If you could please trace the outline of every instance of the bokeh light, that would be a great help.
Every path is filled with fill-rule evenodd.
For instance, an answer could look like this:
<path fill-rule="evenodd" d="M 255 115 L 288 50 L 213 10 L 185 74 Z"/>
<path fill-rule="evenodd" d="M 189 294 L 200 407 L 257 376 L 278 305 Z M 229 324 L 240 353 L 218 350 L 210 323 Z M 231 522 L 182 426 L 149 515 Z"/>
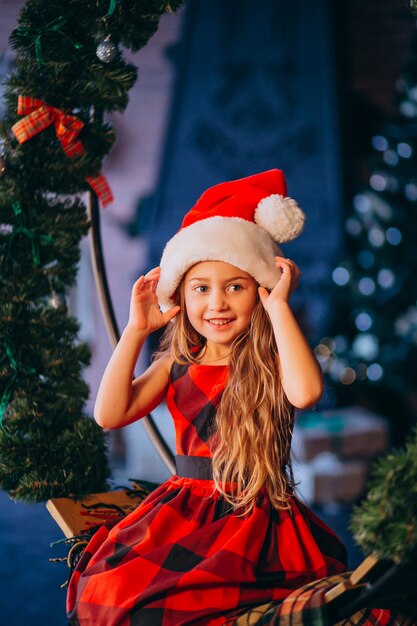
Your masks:
<path fill-rule="evenodd" d="M 401 231 L 397 228 L 393 227 L 389 227 L 386 232 L 386 241 L 392 245 L 398 245 L 401 243 L 402 239 L 402 235 Z"/>
<path fill-rule="evenodd" d="M 355 324 L 358 330 L 364 332 L 368 330 L 372 327 L 373 321 L 373 320 L 370 314 L 365 311 L 363 311 L 356 315 L 355 320 Z"/>
<path fill-rule="evenodd" d="M 379 353 L 379 343 L 378 338 L 374 335 L 370 333 L 362 333 L 364 334 L 357 335 L 352 344 L 353 351 L 359 358 L 363 358 L 367 361 L 371 361 L 377 357 Z"/>
<path fill-rule="evenodd" d="M 377 135 L 372 138 L 372 145 L 375 149 L 379 151 L 383 151 L 387 150 L 389 144 L 388 143 L 387 139 L 381 135 Z"/>
<path fill-rule="evenodd" d="M 346 220 L 345 225 L 346 232 L 352 236 L 357 236 L 361 233 L 362 229 L 362 225 L 360 221 L 358 219 L 351 217 Z"/>
<path fill-rule="evenodd" d="M 372 295 L 375 291 L 376 287 L 375 282 L 371 277 L 365 276 L 359 280 L 358 285 L 359 290 L 363 295 L 368 296 Z"/>
<path fill-rule="evenodd" d="M 397 152 L 400 157 L 405 158 L 409 158 L 412 156 L 413 152 L 411 145 L 405 142 L 400 142 L 397 147 Z"/>
<path fill-rule="evenodd" d="M 343 286 L 347 284 L 349 282 L 350 278 L 350 274 L 348 270 L 346 268 L 339 266 L 332 272 L 332 278 L 335 283 L 339 286 Z"/>
<path fill-rule="evenodd" d="M 395 281 L 395 275 L 390 269 L 384 268 L 378 272 L 377 279 L 379 285 L 383 288 L 388 289 L 392 287 L 394 285 Z"/>
<path fill-rule="evenodd" d="M 373 381 L 377 381 L 381 379 L 383 376 L 383 370 L 382 366 L 378 363 L 372 363 L 368 368 L 368 372 L 367 372 L 369 380 Z"/>
<path fill-rule="evenodd" d="M 385 241 L 385 234 L 383 230 L 381 228 L 377 227 L 373 227 L 369 230 L 368 235 L 368 239 L 371 244 L 375 247 L 380 247 L 384 245 Z"/>

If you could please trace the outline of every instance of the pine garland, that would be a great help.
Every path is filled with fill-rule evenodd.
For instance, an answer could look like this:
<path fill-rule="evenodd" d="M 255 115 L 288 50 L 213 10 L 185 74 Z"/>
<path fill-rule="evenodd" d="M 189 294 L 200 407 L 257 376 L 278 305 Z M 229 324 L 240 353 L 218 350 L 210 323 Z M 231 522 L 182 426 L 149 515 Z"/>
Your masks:
<path fill-rule="evenodd" d="M 367 496 L 364 500 L 354 511 L 351 522 L 351 528 L 356 540 L 366 554 L 399 562 L 417 553 L 417 428 L 415 428 L 404 450 L 397 450 L 378 460 L 375 465 Z"/>
<path fill-rule="evenodd" d="M 156 31 L 162 14 L 177 9 L 181 1 L 147 0 L 113 1 L 69 0 L 65 1 L 27 0 L 10 40 L 17 56 L 16 71 L 7 79 L 5 97 L 8 112 L 0 125 L 0 154 L 4 168 L 0 168 L 0 339 L 3 350 L 0 359 L 0 487 L 17 500 L 37 502 L 56 497 L 102 491 L 108 488 L 109 469 L 104 434 L 83 411 L 89 390 L 81 375 L 89 360 L 89 350 L 78 338 L 79 323 L 67 313 L 65 297 L 75 280 L 80 256 L 79 243 L 89 228 L 85 205 L 77 194 L 90 189 L 87 177 L 99 176 L 103 159 L 114 143 L 114 132 L 104 117 L 107 112 L 124 110 L 128 102 L 128 92 L 137 78 L 137 68 L 123 59 L 119 45 L 138 51 Z M 22 117 L 17 111 L 19 97 L 35 98 L 81 120 L 83 127 L 77 139 L 82 142 L 83 152 L 69 157 L 57 136 L 53 124 L 19 145 L 11 129 Z M 96 55 L 97 45 L 107 37 L 115 47 L 115 56 L 106 63 Z"/>

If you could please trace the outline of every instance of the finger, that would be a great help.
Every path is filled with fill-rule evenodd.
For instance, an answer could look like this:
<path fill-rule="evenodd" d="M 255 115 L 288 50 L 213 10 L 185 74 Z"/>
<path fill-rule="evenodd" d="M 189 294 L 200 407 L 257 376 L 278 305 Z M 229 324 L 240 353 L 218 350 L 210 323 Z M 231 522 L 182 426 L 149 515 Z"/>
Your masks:
<path fill-rule="evenodd" d="M 289 259 L 288 259 L 281 257 L 275 257 L 275 265 L 278 267 L 284 268 L 291 269 L 295 268 L 295 264 Z"/>
<path fill-rule="evenodd" d="M 145 282 L 145 278 L 142 274 L 136 281 L 133 286 L 132 291 L 134 293 L 138 291 L 141 291 Z"/>
<path fill-rule="evenodd" d="M 281 269 L 282 273 L 282 278 L 289 280 L 293 283 L 299 280 L 300 272 L 297 266 L 292 262 L 285 259 L 284 260 L 276 260 L 276 266 Z"/>
<path fill-rule="evenodd" d="M 166 311 L 163 315 L 164 322 L 165 324 L 167 323 L 175 317 L 181 309 L 181 307 L 177 305 Z"/>
<path fill-rule="evenodd" d="M 158 276 L 159 278 L 160 272 L 160 267 L 155 267 L 148 271 L 145 276 L 146 279 L 150 279 L 155 276 Z"/>
<path fill-rule="evenodd" d="M 160 275 L 160 272 L 156 271 L 150 271 L 152 272 L 148 272 L 145 276 L 145 280 L 150 280 L 159 279 Z"/>
<path fill-rule="evenodd" d="M 267 289 L 261 286 L 257 288 L 259 289 L 258 290 L 259 295 L 262 305 L 266 301 L 269 296 L 269 293 Z"/>

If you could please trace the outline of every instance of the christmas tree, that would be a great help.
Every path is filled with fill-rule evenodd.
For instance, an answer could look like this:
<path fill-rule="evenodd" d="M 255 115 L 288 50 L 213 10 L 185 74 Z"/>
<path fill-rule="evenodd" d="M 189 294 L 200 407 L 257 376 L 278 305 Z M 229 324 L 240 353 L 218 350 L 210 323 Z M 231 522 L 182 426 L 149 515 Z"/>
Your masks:
<path fill-rule="evenodd" d="M 397 84 L 399 103 L 397 117 L 382 126 L 372 138 L 372 151 L 364 169 L 363 181 L 353 198 L 353 211 L 345 222 L 347 237 L 345 257 L 334 270 L 332 275 L 335 286 L 336 321 L 334 334 L 321 340 L 316 349 L 316 354 L 330 380 L 330 386 L 338 391 L 340 402 L 359 402 L 395 418 L 397 436 L 402 438 L 417 418 L 417 397 L 415 392 L 417 380 L 417 256 L 414 251 L 417 232 L 416 206 L 417 195 L 417 61 L 413 60 Z M 417 42 L 414 42 L 414 53 L 417 60 Z"/>
<path fill-rule="evenodd" d="M 333 271 L 337 315 L 334 336 L 322 338 L 315 351 L 329 380 L 329 385 L 338 392 L 339 401 L 365 404 L 392 418 L 394 442 L 399 443 L 408 435 L 405 449 L 395 449 L 375 463 L 367 495 L 354 511 L 350 528 L 365 554 L 404 563 L 415 560 L 417 545 L 417 429 L 410 426 L 417 421 L 417 257 L 415 250 L 417 221 L 417 38 L 412 45 L 412 59 L 397 83 L 398 111 L 396 118 L 383 125 L 372 137 L 372 151 L 364 169 L 364 179 L 353 200 L 353 211 L 346 220 L 347 255 Z M 416 13 L 417 4 L 413 1 L 410 5 Z"/>
<path fill-rule="evenodd" d="M 113 0 L 81 0 L 63 1 L 27 0 L 10 40 L 16 54 L 16 69 L 7 80 L 5 94 L 6 113 L 0 127 L 0 328 L 2 351 L 0 360 L 0 486 L 16 499 L 34 501 L 74 494 L 106 490 L 109 473 L 104 434 L 83 411 L 88 389 L 81 374 L 89 359 L 88 348 L 78 341 L 78 323 L 67 311 L 66 296 L 76 277 L 80 241 L 89 227 L 85 205 L 80 194 L 87 191 L 97 194 L 103 205 L 111 200 L 111 192 L 101 172 L 102 161 L 114 142 L 114 133 L 104 114 L 122 110 L 127 106 L 129 90 L 136 80 L 136 66 L 123 60 L 121 45 L 136 51 L 143 46 L 157 29 L 161 14 L 178 8 L 180 1 L 146 0 L 124 2 Z"/>

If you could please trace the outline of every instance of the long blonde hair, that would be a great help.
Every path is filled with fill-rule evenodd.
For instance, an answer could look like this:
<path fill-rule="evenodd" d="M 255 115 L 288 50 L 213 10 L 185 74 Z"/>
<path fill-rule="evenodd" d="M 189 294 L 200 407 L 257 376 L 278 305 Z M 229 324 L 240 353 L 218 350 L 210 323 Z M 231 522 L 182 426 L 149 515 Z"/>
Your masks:
<path fill-rule="evenodd" d="M 229 366 L 229 379 L 216 412 L 215 432 L 213 440 L 213 476 L 216 487 L 225 499 L 236 509 L 240 508 L 244 512 L 251 509 L 260 490 L 264 489 L 273 506 L 278 509 L 289 509 L 289 497 L 293 493 L 294 485 L 290 457 L 293 417 L 293 408 L 286 397 L 281 383 L 278 352 L 271 324 L 259 299 L 253 311 L 250 326 L 233 341 Z M 176 363 L 198 363 L 206 340 L 191 325 L 186 314 L 183 282 L 177 290 L 177 302 L 182 307 L 173 322 L 169 323 L 160 343 L 160 348 L 154 357 L 158 358 L 169 353 Z"/>

